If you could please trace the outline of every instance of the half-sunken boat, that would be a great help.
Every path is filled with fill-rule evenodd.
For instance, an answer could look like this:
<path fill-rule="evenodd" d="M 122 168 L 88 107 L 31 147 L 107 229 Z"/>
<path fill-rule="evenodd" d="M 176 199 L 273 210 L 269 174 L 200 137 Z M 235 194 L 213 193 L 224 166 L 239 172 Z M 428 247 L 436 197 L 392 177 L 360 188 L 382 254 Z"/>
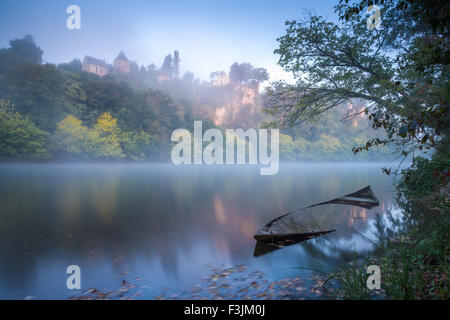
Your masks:
<path fill-rule="evenodd" d="M 350 205 L 370 209 L 379 205 L 379 203 L 370 186 L 368 186 L 357 191 L 338 198 L 312 205 L 304 208 L 298 209 L 282 215 L 272 220 L 254 234 L 254 238 L 258 241 L 266 243 L 270 243 L 283 246 L 293 244 L 335 231 L 336 230 L 328 227 L 334 224 L 325 218 L 328 216 L 324 214 L 324 220 L 322 224 L 313 223 L 323 213 L 325 213 L 331 209 L 336 211 L 336 208 L 330 208 L 330 204 Z"/>

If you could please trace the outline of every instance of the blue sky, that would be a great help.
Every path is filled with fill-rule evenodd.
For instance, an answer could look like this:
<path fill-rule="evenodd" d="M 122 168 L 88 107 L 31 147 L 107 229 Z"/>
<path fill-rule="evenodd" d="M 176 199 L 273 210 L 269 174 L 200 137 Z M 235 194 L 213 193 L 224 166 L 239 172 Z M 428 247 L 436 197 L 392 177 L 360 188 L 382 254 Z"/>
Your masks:
<path fill-rule="evenodd" d="M 41 0 L 37 1 L 25 0 L 0 0 L 0 47 L 7 47 L 10 40 L 30 33 L 44 52 L 44 61 L 52 63 L 66 62 L 76 58 L 82 59 L 86 54 L 111 62 L 122 49 L 130 60 L 134 60 L 140 65 L 148 65 L 154 63 L 158 68 L 162 63 L 164 56 L 177 50 L 181 53 L 181 72 L 190 71 L 203 80 L 207 80 L 211 71 L 222 70 L 228 71 L 231 64 L 235 62 L 249 62 L 256 66 L 266 67 L 274 80 L 291 78 L 277 67 L 277 57 L 272 53 L 277 47 L 276 38 L 284 34 L 286 20 L 297 19 L 301 17 L 304 10 L 312 10 L 321 15 L 335 20 L 334 6 L 338 0 L 240 0 L 186 0 L 182 1 L 140 0 Z M 66 28 L 66 8 L 74 3 L 81 8 L 81 30 L 70 30 Z"/>

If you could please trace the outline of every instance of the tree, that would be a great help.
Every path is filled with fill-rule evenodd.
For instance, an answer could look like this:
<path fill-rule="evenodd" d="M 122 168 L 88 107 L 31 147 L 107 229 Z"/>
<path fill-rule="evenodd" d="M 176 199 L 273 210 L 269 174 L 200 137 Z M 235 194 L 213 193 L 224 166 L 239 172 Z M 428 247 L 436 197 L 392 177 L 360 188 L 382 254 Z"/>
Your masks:
<path fill-rule="evenodd" d="M 75 59 L 68 63 L 62 63 L 58 65 L 58 68 L 66 71 L 73 72 L 81 72 L 82 70 L 82 63 L 80 59 Z"/>
<path fill-rule="evenodd" d="M 0 159 L 7 160 L 23 159 L 28 160 L 36 160 L 47 159 L 50 155 L 48 143 L 48 134 L 37 127 L 30 118 L 22 116 L 14 110 L 14 106 L 4 100 L 0 100 Z"/>
<path fill-rule="evenodd" d="M 253 66 L 249 63 L 242 63 L 240 64 L 236 62 L 230 67 L 230 79 L 232 82 L 241 83 L 246 83 L 252 76 Z"/>
<path fill-rule="evenodd" d="M 278 39 L 279 47 L 275 52 L 280 55 L 279 63 L 285 70 L 293 73 L 298 80 L 297 84 L 275 83 L 268 92 L 271 99 L 267 111 L 278 118 L 278 122 L 271 124 L 289 127 L 304 121 L 320 117 L 326 111 L 348 101 L 363 100 L 366 106 L 364 112 L 368 114 L 374 128 L 385 128 L 388 134 L 387 139 L 374 138 L 362 146 L 354 149 L 355 153 L 375 145 L 395 143 L 400 147 L 404 156 L 416 150 L 435 148 L 442 150 L 440 142 L 448 133 L 449 128 L 448 97 L 449 93 L 448 62 L 445 58 L 434 58 L 437 51 L 448 57 L 448 16 L 433 16 L 432 20 L 420 16 L 419 12 L 433 12 L 432 7 L 441 8 L 442 1 L 432 0 L 423 2 L 416 0 L 407 1 L 395 0 L 379 2 L 382 12 L 382 26 L 380 30 L 367 28 L 365 11 L 370 1 L 361 1 L 349 4 L 344 0 L 335 7 L 341 19 L 340 25 L 327 21 L 319 16 L 310 15 L 301 21 L 287 21 L 286 35 Z"/>
<path fill-rule="evenodd" d="M 79 159 L 89 159 L 94 152 L 93 140 L 90 136 L 90 132 L 88 128 L 82 125 L 82 121 L 71 115 L 70 115 L 58 123 L 56 133 L 55 131 L 54 140 L 57 151 L 64 157 Z"/>
<path fill-rule="evenodd" d="M 94 154 L 96 158 L 116 159 L 120 159 L 126 157 L 121 147 L 119 138 L 120 130 L 117 125 L 117 119 L 113 118 L 110 113 L 102 113 L 99 118 L 91 133 L 92 134 L 95 148 L 94 149 Z"/>
<path fill-rule="evenodd" d="M 148 70 L 137 71 L 137 65 L 132 63 L 133 74 L 120 76 L 110 75 L 102 77 L 89 73 L 78 72 L 81 68 L 81 61 L 76 60 L 56 66 L 51 64 L 40 65 L 37 58 L 29 59 L 31 50 L 24 45 L 33 43 L 30 38 L 11 41 L 12 48 L 0 49 L 0 96 L 15 102 L 14 111 L 18 112 L 25 128 L 29 128 L 31 136 L 36 137 L 36 145 L 41 144 L 40 135 L 33 129 L 40 129 L 44 136 L 48 133 L 48 139 L 52 141 L 48 156 L 62 157 L 72 159 L 131 159 L 135 160 L 152 157 L 166 160 L 170 153 L 167 143 L 173 130 L 180 127 L 186 127 L 185 119 L 191 119 L 193 110 L 182 110 L 186 104 L 179 101 L 175 102 L 169 95 L 160 91 L 148 89 L 149 85 L 158 85 L 157 80 L 160 70 L 156 70 L 154 65 L 150 65 Z M 168 81 L 173 87 L 173 92 L 183 95 L 192 95 L 194 87 L 199 85 L 191 80 L 189 72 L 184 81 Z M 22 158 L 34 159 L 38 157 L 30 153 L 27 157 L 19 144 L 10 144 L 14 139 L 5 139 L 4 144 L 18 149 L 16 154 L 8 153 L 7 159 Z M 14 129 L 8 125 L 21 123 L 16 116 L 11 116 L 2 129 Z M 105 126 L 109 123 L 115 128 L 112 132 L 105 131 Z M 169 56 L 167 65 L 173 65 Z M 18 135 L 17 139 L 24 136 Z"/>
<path fill-rule="evenodd" d="M 64 93 L 64 79 L 60 71 L 53 65 L 47 64 L 43 65 L 24 63 L 17 66 L 5 76 L 5 81 L 0 84 L 0 95 L 6 98 L 14 103 L 18 112 L 29 117 L 42 129 L 46 131 L 53 131 L 56 127 L 57 122 L 61 120 L 65 115 Z"/>
<path fill-rule="evenodd" d="M 111 159 L 115 160 L 120 159 L 127 158 L 131 160 L 141 160 L 146 158 L 152 152 L 151 145 L 153 138 L 151 135 L 143 131 L 137 132 L 119 130 L 117 123 L 117 119 L 112 117 L 109 113 L 102 113 L 92 129 L 82 125 L 82 121 L 75 117 L 70 115 L 60 122 L 54 136 L 54 140 L 56 147 L 56 151 L 60 156 L 71 159 Z"/>
<path fill-rule="evenodd" d="M 13 54 L 14 54 L 20 58 L 21 62 L 25 63 L 42 64 L 42 59 L 43 51 L 38 47 L 36 45 L 32 36 L 27 34 L 23 39 L 17 39 L 10 41 L 11 50 Z"/>
<path fill-rule="evenodd" d="M 128 159 L 133 160 L 142 160 L 146 158 L 152 150 L 151 149 L 152 136 L 144 131 L 138 132 L 140 133 L 134 132 L 122 131 L 119 136 L 120 140 L 121 146 Z"/>
<path fill-rule="evenodd" d="M 166 75 L 171 76 L 173 75 L 173 60 L 171 54 L 170 54 L 165 57 L 163 64 L 161 68 L 161 72 Z"/>
<path fill-rule="evenodd" d="M 194 73 L 190 72 L 185 72 L 182 78 L 183 81 L 190 83 L 192 83 L 194 79 Z"/>
<path fill-rule="evenodd" d="M 269 80 L 269 74 L 265 68 L 254 68 L 252 71 L 252 81 L 256 83 L 259 83 Z"/>
<path fill-rule="evenodd" d="M 255 68 L 249 63 L 242 63 L 240 64 L 236 62 L 230 67 L 230 81 L 238 83 L 250 83 L 257 84 L 261 82 L 265 81 L 269 79 L 269 74 L 265 68 Z"/>
<path fill-rule="evenodd" d="M 280 158 L 284 160 L 291 161 L 296 160 L 295 147 L 295 145 L 291 136 L 283 134 L 280 134 L 279 139 L 279 146 Z"/>
<path fill-rule="evenodd" d="M 178 78 L 180 73 L 180 61 L 181 61 L 179 56 L 179 52 L 175 50 L 174 52 L 173 65 L 173 75 Z"/>
<path fill-rule="evenodd" d="M 0 50 L 0 77 L 15 69 L 18 66 L 25 63 L 32 64 L 42 64 L 42 57 L 43 51 L 38 47 L 37 47 L 32 37 L 28 35 L 21 39 L 15 39 L 10 41 L 10 48 L 5 48 Z"/>

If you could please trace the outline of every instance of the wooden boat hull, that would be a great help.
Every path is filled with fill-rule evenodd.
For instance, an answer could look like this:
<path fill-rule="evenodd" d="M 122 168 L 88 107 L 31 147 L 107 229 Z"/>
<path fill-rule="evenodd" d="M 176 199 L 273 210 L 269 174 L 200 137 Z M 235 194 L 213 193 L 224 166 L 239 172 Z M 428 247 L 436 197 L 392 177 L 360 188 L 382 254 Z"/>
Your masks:
<path fill-rule="evenodd" d="M 311 239 L 323 235 L 336 231 L 335 229 L 323 230 L 325 229 L 311 230 L 307 232 L 289 233 L 276 232 L 274 226 L 292 214 L 299 213 L 310 208 L 325 205 L 337 204 L 357 206 L 363 208 L 370 209 L 379 205 L 378 200 L 369 186 L 364 188 L 350 194 L 324 202 L 319 203 L 289 212 L 278 217 L 269 222 L 262 228 L 255 233 L 253 237 L 257 242 L 255 249 L 255 257 L 277 249 Z"/>
<path fill-rule="evenodd" d="M 298 242 L 310 239 L 322 235 L 330 233 L 337 230 L 331 230 L 317 231 L 305 233 L 301 233 L 279 234 L 274 234 L 268 233 L 263 230 L 261 230 L 254 234 L 254 239 L 258 241 L 265 242 L 287 242 L 285 241 L 294 242 Z"/>

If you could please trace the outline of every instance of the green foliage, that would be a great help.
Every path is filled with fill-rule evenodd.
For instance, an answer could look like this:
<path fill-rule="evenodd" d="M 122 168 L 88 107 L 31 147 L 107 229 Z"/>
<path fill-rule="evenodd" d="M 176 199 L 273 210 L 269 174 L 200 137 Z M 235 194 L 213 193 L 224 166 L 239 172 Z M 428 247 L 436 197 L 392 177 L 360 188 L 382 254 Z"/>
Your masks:
<path fill-rule="evenodd" d="M 27 34 L 23 39 L 16 39 L 10 41 L 10 49 L 16 56 L 20 58 L 21 62 L 25 63 L 38 64 L 42 64 L 42 59 L 43 51 L 38 47 L 36 45 L 32 36 Z"/>
<path fill-rule="evenodd" d="M 151 142 L 152 144 L 152 139 L 151 135 L 143 131 L 139 133 L 133 132 L 121 132 L 119 139 L 124 153 L 126 154 L 128 159 L 133 160 L 142 160 L 146 158 L 153 152 Z"/>
<path fill-rule="evenodd" d="M 377 242 L 373 242 L 376 247 L 374 254 L 366 259 L 366 265 L 375 264 L 380 267 L 382 275 L 382 288 L 388 298 L 399 300 L 400 299 L 449 299 L 448 275 L 450 271 L 449 249 L 450 241 L 450 207 L 448 199 L 450 178 L 449 169 L 450 159 L 443 153 L 436 153 L 432 159 L 416 157 L 413 166 L 403 171 L 398 182 L 398 197 L 397 201 L 404 214 L 399 218 L 395 219 L 388 213 L 389 225 L 378 222 L 375 224 L 381 235 Z M 339 270 L 336 274 L 335 279 L 344 284 L 344 296 L 348 298 L 358 298 L 354 293 L 363 293 L 367 290 L 363 283 L 353 286 L 349 286 L 348 275 L 362 274 L 366 266 L 352 267 Z M 444 140 L 442 145 L 449 145 Z"/>
<path fill-rule="evenodd" d="M 38 47 L 36 45 L 33 38 L 29 35 L 27 35 L 22 39 L 16 39 L 10 41 L 10 48 L 6 49 L 0 50 L 0 76 L 5 73 L 12 70 L 16 66 L 24 63 L 35 64 L 42 64 L 42 50 Z"/>
<path fill-rule="evenodd" d="M 40 48 L 36 46 L 32 37 L 28 35 L 21 39 L 17 39 L 10 41 L 10 48 L 0 50 L 0 96 L 5 97 L 3 90 L 2 90 L 5 85 L 6 76 L 16 68 L 23 64 L 42 64 L 42 56 L 43 52 Z"/>
<path fill-rule="evenodd" d="M 413 202 L 413 206 L 401 206 L 407 211 L 399 226 L 398 221 L 390 221 L 399 227 L 395 230 L 383 223 L 377 226 L 389 232 L 383 232 L 378 242 L 371 241 L 376 247 L 374 254 L 366 257 L 359 257 L 360 262 L 355 258 L 353 263 L 348 267 L 344 267 L 331 274 L 324 273 L 327 278 L 324 285 L 329 282 L 338 284 L 338 296 L 348 299 L 369 299 L 376 298 L 400 300 L 429 299 L 448 299 L 449 293 L 447 276 L 450 270 L 450 266 L 448 256 L 450 221 L 448 214 L 450 206 L 444 201 L 437 201 L 430 199 L 410 199 L 406 202 Z M 380 267 L 381 273 L 381 291 L 369 291 L 366 284 L 368 275 L 366 271 L 368 265 L 376 265 Z"/>
<path fill-rule="evenodd" d="M 350 268 L 344 268 L 335 273 L 329 274 L 325 282 L 325 284 L 328 282 L 337 282 L 338 287 L 338 291 L 345 299 L 356 300 L 365 300 L 371 298 L 370 292 L 367 288 L 367 281 L 369 274 L 366 272 L 367 268 L 367 264 L 359 264 L 356 254 L 354 252 L 354 259 L 350 264 Z"/>
<path fill-rule="evenodd" d="M 179 52 L 178 51 L 174 51 L 173 66 L 173 73 L 174 77 L 178 78 L 179 77 L 180 69 L 180 61 L 181 61 L 179 56 Z"/>
<path fill-rule="evenodd" d="M 80 59 L 75 59 L 68 63 L 62 63 L 58 65 L 58 68 L 66 71 L 73 72 L 81 72 L 82 70 L 82 63 Z"/>
<path fill-rule="evenodd" d="M 17 109 L 20 113 L 28 116 L 42 129 L 46 131 L 51 131 L 55 129 L 56 123 L 64 117 L 65 109 L 64 94 L 64 79 L 62 75 L 54 65 L 22 64 L 17 66 L 10 72 L 6 75 L 6 79 L 0 86 L 0 94 L 14 103 Z"/>
<path fill-rule="evenodd" d="M 296 159 L 296 150 L 295 145 L 291 136 L 283 134 L 280 134 L 279 141 L 279 147 L 280 157 L 285 160 L 291 161 L 295 161 Z"/>
<path fill-rule="evenodd" d="M 92 139 L 94 144 L 94 157 L 102 159 L 120 159 L 125 157 L 120 144 L 119 137 L 120 130 L 117 126 L 117 119 L 112 118 L 111 114 L 107 113 L 100 114 L 100 116 L 94 128 L 91 132 Z"/>
<path fill-rule="evenodd" d="M 236 62 L 230 67 L 230 80 L 237 83 L 258 83 L 263 82 L 269 79 L 269 75 L 266 69 L 262 68 L 255 68 L 249 63 L 242 63 L 240 64 Z"/>
<path fill-rule="evenodd" d="M 347 101 L 363 100 L 373 128 L 384 128 L 388 134 L 382 139 L 372 139 L 362 147 L 353 149 L 357 152 L 388 143 L 394 143 L 399 146 L 404 157 L 415 150 L 426 151 L 430 149 L 439 150 L 441 138 L 448 134 L 449 123 L 448 101 L 449 95 L 448 60 L 448 10 L 440 10 L 444 4 L 440 0 L 418 1 L 391 0 L 379 3 L 382 13 L 382 29 L 366 28 L 366 9 L 373 1 L 341 1 L 335 8 L 342 21 L 338 24 L 330 22 L 319 16 L 309 15 L 303 21 L 286 21 L 286 34 L 278 39 L 279 47 L 275 52 L 280 55 L 279 64 L 298 78 L 298 84 L 275 83 L 269 92 L 270 100 L 267 110 L 272 116 L 276 116 L 280 125 L 290 127 L 311 119 L 315 119 L 325 112 Z"/>
<path fill-rule="evenodd" d="M 329 160 L 346 161 L 350 160 L 369 161 L 375 161 L 384 160 L 392 157 L 394 153 L 394 149 L 389 146 L 380 146 L 364 153 L 353 154 L 352 150 L 355 145 L 360 145 L 373 138 L 378 135 L 384 134 L 370 128 L 370 123 L 367 116 L 361 115 L 355 118 L 342 120 L 348 118 L 349 110 L 344 106 L 340 106 L 326 112 L 323 117 L 312 124 L 306 123 L 301 123 L 294 127 L 282 130 L 283 135 L 280 136 L 280 158 L 289 161 L 304 160 Z M 287 139 L 284 135 L 288 135 L 291 139 Z"/>
<path fill-rule="evenodd" d="M 170 54 L 165 57 L 163 64 L 161 68 L 162 73 L 166 75 L 171 76 L 173 75 L 173 62 L 172 55 Z"/>
<path fill-rule="evenodd" d="M 49 138 L 56 141 L 48 157 L 72 159 L 161 159 L 168 160 L 170 153 L 169 136 L 174 129 L 192 126 L 192 112 L 184 107 L 184 103 L 175 103 L 167 93 L 150 89 L 146 85 L 141 88 L 133 81 L 143 74 L 153 77 L 155 73 L 144 71 L 137 69 L 128 75 L 109 75 L 102 78 L 90 73 L 81 72 L 81 62 L 77 60 L 56 66 L 50 64 L 40 65 L 41 52 L 30 36 L 25 38 L 11 41 L 11 48 L 0 49 L 0 96 L 14 102 L 16 111 L 25 116 L 24 120 L 32 122 L 41 130 L 48 132 Z M 10 158 L 15 158 L 11 153 Z"/>
<path fill-rule="evenodd" d="M 192 129 L 194 119 L 203 119 L 205 128 L 212 127 L 218 109 L 235 110 L 224 117 L 221 125 L 248 128 L 257 127 L 264 118 L 259 109 L 264 100 L 256 93 L 253 103 L 243 102 L 248 95 L 255 92 L 254 84 L 266 80 L 268 76 L 266 69 L 253 67 L 250 63 L 235 64 L 231 67 L 238 83 L 221 86 L 213 86 L 209 83 L 200 83 L 191 72 L 182 77 L 172 77 L 180 62 L 178 53 L 174 53 L 172 61 L 158 70 L 154 65 L 140 69 L 136 64 L 130 74 L 110 74 L 103 77 L 81 71 L 81 62 L 77 60 L 56 66 L 49 64 L 41 65 L 22 58 L 11 64 L 3 64 L 13 52 L 12 48 L 0 49 L 0 95 L 15 103 L 16 110 L 30 118 L 40 129 L 49 133 L 57 143 L 58 148 L 52 148 L 53 157 L 72 159 L 147 159 L 168 161 L 170 154 L 170 136 L 173 130 L 179 128 Z M 367 121 L 355 127 L 339 121 L 347 114 L 331 111 L 313 126 L 301 126 L 282 131 L 281 148 L 281 158 L 288 161 L 303 160 L 349 160 L 354 158 L 350 151 L 353 146 L 372 136 L 366 133 Z M 98 125 L 98 119 L 106 112 L 116 119 L 117 133 L 107 135 L 100 133 L 96 136 L 91 133 Z M 386 154 L 373 152 L 356 158 L 363 160 L 377 160 Z M 158 82 L 159 77 L 167 66 L 172 78 Z M 243 78 L 238 77 L 243 69 Z M 39 50 L 34 44 L 34 51 Z"/>
<path fill-rule="evenodd" d="M 450 165 L 450 161 L 449 157 L 433 157 L 432 159 L 428 159 L 420 157 L 416 157 L 411 168 L 406 169 L 402 171 L 402 178 L 398 185 L 399 189 L 407 193 L 408 197 L 413 197 L 419 195 L 423 196 L 435 192 L 439 191 L 439 188 L 448 181 L 450 173 L 449 171 Z"/>
<path fill-rule="evenodd" d="M 92 153 L 93 146 L 90 140 L 90 133 L 88 128 L 82 125 L 82 121 L 73 116 L 70 115 L 58 124 L 57 129 L 55 133 L 54 138 L 58 152 L 62 153 L 66 157 L 70 157 L 76 159 L 88 159 Z"/>
<path fill-rule="evenodd" d="M 39 160 L 49 158 L 48 134 L 36 126 L 30 118 L 26 117 L 22 117 L 19 113 L 15 111 L 13 106 L 3 100 L 0 100 L 0 159 L 5 160 L 21 159 L 28 160 Z"/>
<path fill-rule="evenodd" d="M 450 270 L 448 257 L 450 221 L 448 214 L 450 208 L 447 202 L 443 201 L 439 195 L 437 199 L 432 195 L 421 194 L 421 198 L 403 199 L 400 203 L 405 212 L 401 228 L 389 238 L 382 239 L 377 246 L 381 253 L 376 259 L 383 273 L 383 287 L 387 295 L 393 299 L 448 299 L 449 295 L 447 276 Z M 406 195 L 401 190 L 401 196 Z"/>
<path fill-rule="evenodd" d="M 412 260 L 413 270 L 420 281 L 418 284 L 419 288 L 417 295 L 421 298 L 435 298 L 448 299 L 449 293 L 447 277 L 450 271 L 449 251 L 450 241 L 450 214 L 449 196 L 450 176 L 449 171 L 450 161 L 446 153 L 438 151 L 431 159 L 416 158 L 412 167 L 403 171 L 398 186 L 399 193 L 398 202 L 405 212 L 406 227 L 402 230 L 407 239 L 403 245 L 407 247 L 405 255 L 408 259 Z M 442 143 L 448 152 L 448 137 Z"/>
<path fill-rule="evenodd" d="M 57 154 L 66 159 L 81 159 L 86 160 L 90 159 L 111 160 L 127 159 L 134 160 L 142 160 L 148 157 L 150 150 L 151 136 L 143 131 L 139 132 L 132 132 L 120 130 L 117 124 L 117 119 L 113 118 L 110 113 L 102 113 L 92 129 L 82 125 L 82 121 L 71 115 L 67 117 L 58 124 L 58 128 L 54 136 Z"/>

